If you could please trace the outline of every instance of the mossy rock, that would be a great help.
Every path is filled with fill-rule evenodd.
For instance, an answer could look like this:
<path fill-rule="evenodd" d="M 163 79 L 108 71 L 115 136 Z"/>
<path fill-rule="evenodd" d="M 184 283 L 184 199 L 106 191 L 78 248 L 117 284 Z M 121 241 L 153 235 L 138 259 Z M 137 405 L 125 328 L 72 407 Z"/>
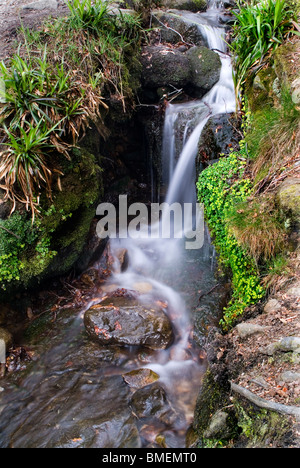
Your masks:
<path fill-rule="evenodd" d="M 184 10 L 193 12 L 206 11 L 207 7 L 207 1 L 205 0 L 162 0 L 161 5 L 167 8 L 172 8 L 180 10 Z"/>
<path fill-rule="evenodd" d="M 233 401 L 234 408 L 237 419 L 237 423 L 240 433 L 236 441 L 236 446 L 242 448 L 269 448 L 271 443 L 273 448 L 283 448 L 289 445 L 289 439 L 292 435 L 290 423 L 287 417 L 279 414 L 278 413 L 257 408 L 245 399 L 235 398 Z"/>
<path fill-rule="evenodd" d="M 298 56 L 299 43 L 298 41 L 294 43 L 287 42 L 277 48 L 274 54 L 274 65 L 276 74 L 280 81 L 287 89 L 291 89 L 293 83 L 295 79 L 300 78 L 300 73 L 299 69 L 295 68 L 295 56 Z"/>
<path fill-rule="evenodd" d="M 96 162 L 95 157 L 84 149 L 75 149 L 72 160 L 66 162 L 63 168 L 64 174 L 61 181 L 62 190 L 54 188 L 51 202 L 45 198 L 41 201 L 41 216 L 37 218 L 33 227 L 26 211 L 15 213 L 10 220 L 14 231 L 19 233 L 22 228 L 26 233 L 25 241 L 17 243 L 12 252 L 11 258 L 6 259 L 7 267 L 11 269 L 12 275 L 5 280 L 1 282 L 1 286 L 8 297 L 25 288 L 34 287 L 44 280 L 67 273 L 74 265 L 83 250 L 91 224 L 96 212 L 96 204 L 99 200 L 101 195 L 101 178 L 100 169 Z M 9 252 L 12 250 L 11 244 L 12 240 L 8 237 L 6 247 L 2 245 L 2 250 Z M 3 235 L 2 244 L 5 239 Z"/>
<path fill-rule="evenodd" d="M 220 77 L 221 65 L 221 61 L 219 55 L 206 47 L 202 46 L 199 47 L 195 46 L 188 50 L 186 56 L 188 57 L 189 65 L 191 71 L 190 86 L 191 88 L 190 93 L 196 97 L 201 97 L 213 87 L 218 81 Z"/>
<path fill-rule="evenodd" d="M 273 106 L 274 100 L 278 102 L 278 93 L 274 92 L 274 84 L 278 79 L 273 65 L 266 68 L 259 71 L 255 77 L 255 78 L 246 84 L 246 92 L 248 107 L 251 112 L 255 112 L 260 110 L 264 107 L 268 105 Z"/>
<path fill-rule="evenodd" d="M 172 10 L 165 11 L 161 10 L 156 10 L 152 12 L 153 16 L 153 20 L 152 22 L 153 26 L 160 29 L 161 41 L 175 44 L 183 41 L 182 39 L 189 44 L 202 45 L 206 45 L 206 40 L 197 24 L 196 19 L 191 21 L 191 18 L 180 15 L 178 11 Z"/>
<path fill-rule="evenodd" d="M 279 190 L 277 196 L 280 207 L 284 213 L 292 219 L 292 221 L 298 225 L 300 225 L 300 180 L 293 178 L 288 178 L 282 185 Z"/>
<path fill-rule="evenodd" d="M 89 232 L 90 226 L 95 214 L 95 210 L 96 204 L 100 197 L 101 191 L 101 186 L 100 169 L 96 162 L 95 157 L 83 148 L 72 151 L 75 152 L 72 167 L 62 180 L 62 191 L 57 191 L 53 198 L 53 209 L 50 214 L 43 219 L 43 226 L 47 232 L 51 237 L 51 248 L 59 253 L 37 274 L 39 279 L 46 278 L 67 273 L 72 267 L 78 259 L 82 251 Z M 30 276 L 35 278 L 36 274 L 36 265 L 30 258 L 26 270 L 27 282 L 31 283 Z M 28 278 L 28 271 L 31 272 Z"/>
<path fill-rule="evenodd" d="M 142 49 L 141 61 L 143 66 L 142 79 L 143 86 L 146 88 L 160 88 L 167 85 L 175 86 L 179 88 L 185 86 L 189 82 L 190 74 L 189 62 L 186 56 L 177 50 L 164 46 L 147 46 Z"/>
<path fill-rule="evenodd" d="M 193 427 L 197 434 L 200 439 L 203 438 L 206 431 L 209 425 L 212 414 L 226 406 L 226 402 L 228 399 L 227 389 L 223 387 L 216 381 L 212 372 L 208 370 L 205 375 L 203 381 L 202 387 L 198 398 L 195 410 Z"/>

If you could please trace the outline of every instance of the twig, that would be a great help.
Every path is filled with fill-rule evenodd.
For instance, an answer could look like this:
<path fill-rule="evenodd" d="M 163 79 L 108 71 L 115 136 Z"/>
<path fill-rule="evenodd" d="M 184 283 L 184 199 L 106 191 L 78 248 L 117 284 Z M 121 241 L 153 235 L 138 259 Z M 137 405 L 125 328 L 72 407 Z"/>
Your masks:
<path fill-rule="evenodd" d="M 21 240 L 21 238 L 17 235 L 3 226 L 0 225 L 1 230 L 2 229 L 11 235 L 15 237 L 19 240 Z"/>
<path fill-rule="evenodd" d="M 152 14 L 151 16 L 155 18 L 159 23 L 167 29 L 172 31 L 179 35 L 180 38 L 183 43 L 189 46 L 193 46 L 196 44 L 192 44 L 185 41 L 180 33 L 174 29 L 168 26 L 161 21 L 154 15 Z"/>
<path fill-rule="evenodd" d="M 218 284 L 216 285 L 207 292 L 206 293 L 202 293 L 199 297 L 198 303 L 199 301 L 200 303 L 200 301 L 203 297 L 208 295 L 214 291 L 214 290 L 220 286 L 220 284 Z"/>

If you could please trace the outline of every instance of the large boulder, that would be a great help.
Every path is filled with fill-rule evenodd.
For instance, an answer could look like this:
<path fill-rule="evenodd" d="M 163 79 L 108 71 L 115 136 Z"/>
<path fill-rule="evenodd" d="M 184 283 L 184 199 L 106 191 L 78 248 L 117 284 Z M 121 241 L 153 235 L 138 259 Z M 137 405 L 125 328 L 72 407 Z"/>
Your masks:
<path fill-rule="evenodd" d="M 206 11 L 207 7 L 207 1 L 205 0 L 162 0 L 162 6 L 166 7 L 167 8 L 172 8 L 180 10 L 185 10 L 193 12 Z"/>
<path fill-rule="evenodd" d="M 189 62 L 189 67 L 191 72 L 190 81 L 190 94 L 195 95 L 195 97 L 201 97 L 213 87 L 218 81 L 220 77 L 221 65 L 221 60 L 218 54 L 204 46 L 199 47 L 195 46 L 188 50 L 187 55 Z"/>
<path fill-rule="evenodd" d="M 165 349 L 173 342 L 173 335 L 172 326 L 169 319 L 162 309 L 152 305 L 148 306 L 144 305 L 133 299 L 120 297 L 113 297 L 94 306 L 85 313 L 84 320 L 85 327 L 88 334 L 91 338 L 103 346 L 111 345 L 118 346 L 143 346 L 153 349 Z"/>
<path fill-rule="evenodd" d="M 141 62 L 143 67 L 142 76 L 142 83 L 145 88 L 159 88 L 168 85 L 174 86 L 180 88 L 188 84 L 190 76 L 189 62 L 187 56 L 179 51 L 170 47 L 159 45 L 161 46 L 148 46 L 144 47 L 141 57 Z"/>
<path fill-rule="evenodd" d="M 143 68 L 142 73 L 142 78 L 143 88 L 157 90 L 164 87 L 183 88 L 186 93 L 194 97 L 200 98 L 210 90 L 219 80 L 221 67 L 221 61 L 219 55 L 213 51 L 203 46 L 195 46 L 191 48 L 185 53 L 171 47 L 161 45 L 157 46 L 148 46 L 144 47 L 141 58 Z"/>
<path fill-rule="evenodd" d="M 156 10 L 152 12 L 152 26 L 159 28 L 161 41 L 174 44 L 184 41 L 189 45 L 207 45 L 205 37 L 203 37 L 202 29 L 199 28 L 195 18 L 192 21 L 190 17 L 177 14 L 175 10 L 166 11 L 160 10 Z"/>
<path fill-rule="evenodd" d="M 174 423 L 176 419 L 176 414 L 173 409 L 169 400 L 166 392 L 159 382 L 156 382 L 136 391 L 133 396 L 131 400 L 131 405 L 135 414 L 140 419 L 153 417 L 163 423 L 168 425 Z"/>

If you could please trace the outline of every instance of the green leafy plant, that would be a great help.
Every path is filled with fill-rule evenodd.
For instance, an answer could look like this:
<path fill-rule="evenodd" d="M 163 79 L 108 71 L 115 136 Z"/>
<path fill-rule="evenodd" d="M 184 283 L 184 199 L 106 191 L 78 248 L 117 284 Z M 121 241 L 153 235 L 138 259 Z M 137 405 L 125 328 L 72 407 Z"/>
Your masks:
<path fill-rule="evenodd" d="M 13 201 L 13 211 L 16 206 L 16 201 L 23 203 L 32 213 L 32 220 L 39 211 L 40 198 L 45 192 L 51 202 L 52 182 L 56 179 L 59 187 L 65 158 L 71 159 L 72 151 L 92 121 L 96 126 L 100 134 L 105 138 L 108 132 L 102 120 L 102 110 L 108 110 L 103 94 L 112 95 L 121 101 L 125 113 L 126 109 L 125 99 L 132 96 L 129 81 L 128 62 L 139 42 L 141 29 L 139 17 L 112 11 L 108 2 L 101 0 L 68 0 L 70 13 L 67 17 L 46 23 L 37 32 L 22 28 L 24 41 L 19 44 L 17 52 L 8 63 L 0 62 L 0 72 L 2 76 L 0 94 L 0 135 L 2 146 L 0 153 L 0 185 L 5 190 L 7 198 Z"/>
<path fill-rule="evenodd" d="M 14 281 L 20 281 L 25 269 L 25 265 L 23 258 L 26 251 L 31 250 L 31 257 L 36 257 L 38 263 L 47 261 L 55 256 L 56 252 L 52 251 L 50 247 L 50 239 L 46 235 L 40 221 L 37 221 L 33 227 L 29 218 L 16 211 L 8 220 L 0 220 L 0 289 L 5 290 L 8 284 Z"/>
<path fill-rule="evenodd" d="M 245 167 L 245 149 L 243 145 L 240 153 L 232 152 L 228 157 L 220 159 L 218 163 L 204 170 L 200 175 L 197 184 L 199 201 L 203 203 L 205 208 L 205 215 L 213 237 L 215 245 L 220 257 L 220 265 L 229 272 L 232 278 L 232 298 L 224 313 L 221 323 L 226 331 L 233 324 L 238 316 L 242 315 L 246 307 L 257 302 L 265 294 L 260 282 L 259 272 L 253 257 L 240 245 L 235 237 L 230 231 L 226 222 L 227 214 L 232 207 L 246 200 L 252 194 L 252 183 L 248 178 L 243 178 Z"/>
<path fill-rule="evenodd" d="M 44 125 L 44 121 L 41 119 L 37 126 L 24 122 L 27 126 L 27 131 L 19 124 L 16 129 L 18 132 L 18 136 L 14 135 L 4 124 L 4 128 L 8 138 L 7 145 L 7 149 L 1 152 L 0 171 L 0 179 L 3 183 L 0 187 L 5 191 L 7 196 L 13 203 L 13 212 L 17 201 L 24 203 L 30 207 L 34 217 L 37 203 L 36 194 L 40 193 L 42 185 L 44 185 L 50 198 L 51 190 L 51 186 L 52 172 L 49 168 L 49 164 L 46 158 L 46 153 L 55 147 L 49 142 L 49 135 L 54 131 L 56 126 L 48 130 Z M 63 174 L 54 167 L 53 171 L 59 174 Z"/>
<path fill-rule="evenodd" d="M 68 21 L 73 30 L 79 28 L 88 30 L 94 33 L 108 29 L 109 30 L 116 28 L 114 16 L 111 14 L 111 10 L 108 2 L 101 0 L 68 0 L 67 3 L 70 13 Z"/>
<path fill-rule="evenodd" d="M 295 14 L 288 6 L 286 0 L 264 0 L 260 2 L 256 0 L 252 0 L 248 3 L 238 2 L 239 12 L 235 13 L 236 19 L 233 34 L 234 40 L 230 46 L 235 58 L 235 82 L 237 95 L 250 73 L 256 72 L 262 67 L 269 52 L 275 49 L 281 44 L 288 33 L 295 32 Z"/>

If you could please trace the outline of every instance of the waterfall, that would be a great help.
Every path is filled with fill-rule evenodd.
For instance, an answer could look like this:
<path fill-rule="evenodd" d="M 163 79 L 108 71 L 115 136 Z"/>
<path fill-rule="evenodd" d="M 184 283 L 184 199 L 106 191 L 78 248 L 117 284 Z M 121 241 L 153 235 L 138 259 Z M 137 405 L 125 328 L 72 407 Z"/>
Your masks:
<path fill-rule="evenodd" d="M 195 159 L 198 149 L 198 143 L 203 129 L 209 118 L 220 113 L 230 113 L 235 111 L 236 104 L 232 72 L 231 59 L 225 53 L 226 44 L 223 40 L 223 29 L 205 24 L 205 33 L 208 43 L 216 47 L 221 60 L 221 69 L 219 81 L 202 99 L 186 106 L 182 104 L 174 105 L 170 104 L 167 110 L 166 116 L 163 147 L 168 148 L 168 152 L 163 152 L 163 157 L 168 158 L 169 162 L 169 174 L 170 184 L 167 196 L 167 202 L 170 203 L 177 201 L 181 203 L 195 201 Z M 182 149 L 176 169 L 174 171 L 174 162 L 176 159 L 176 150 L 175 139 L 176 127 L 174 124 L 187 110 L 192 108 L 194 112 L 193 121 L 195 128 Z M 187 131 L 192 121 L 189 117 L 186 121 L 186 129 Z M 166 161 L 163 166 L 166 167 Z"/>
<path fill-rule="evenodd" d="M 145 231 L 142 226 L 140 235 L 132 239 L 114 239 L 110 241 L 111 252 L 117 259 L 117 252 L 121 247 L 127 250 L 129 262 L 126 271 L 116 272 L 109 281 L 115 287 L 134 290 L 137 284 L 146 284 L 150 287 L 139 295 L 139 300 L 147 302 L 160 298 L 168 303 L 174 328 L 177 332 L 177 339 L 170 349 L 160 351 L 148 365 L 141 362 L 141 366 L 150 368 L 159 374 L 160 379 L 172 393 L 176 387 L 179 375 L 188 382 L 199 379 L 200 368 L 197 359 L 187 358 L 191 328 L 190 312 L 182 294 L 176 287 L 172 287 L 173 274 L 183 275 L 185 262 L 195 262 L 189 258 L 183 240 L 174 236 L 168 239 L 157 236 L 147 238 L 148 226 Z M 220 113 L 235 112 L 235 97 L 231 63 L 224 41 L 224 29 L 217 26 L 217 16 L 219 11 L 214 3 L 207 13 L 195 16 L 202 16 L 199 26 L 203 31 L 207 44 L 219 54 L 221 61 L 220 80 L 202 99 L 190 102 L 177 104 L 168 104 L 165 116 L 162 151 L 163 165 L 163 182 L 168 185 L 166 205 L 178 204 L 182 206 L 192 203 L 196 206 L 196 175 L 195 162 L 200 136 L 209 118 Z M 205 227 L 205 236 L 207 243 L 201 251 L 196 252 L 197 258 L 205 262 L 210 255 L 211 249 L 209 234 Z M 151 227 L 152 231 L 159 233 L 166 214 L 163 210 L 161 218 Z M 213 274 L 210 264 L 207 275 Z"/>
<path fill-rule="evenodd" d="M 168 206 L 178 203 L 182 206 L 188 203 L 196 204 L 196 191 L 195 184 L 196 180 L 195 159 L 198 149 L 199 139 L 205 125 L 210 117 L 220 113 L 235 112 L 235 96 L 232 75 L 231 61 L 226 53 L 226 45 L 224 41 L 224 29 L 216 26 L 218 11 L 214 3 L 207 13 L 193 16 L 200 17 L 199 28 L 203 28 L 207 42 L 211 48 L 215 48 L 221 59 L 221 68 L 219 81 L 203 98 L 192 102 L 168 105 L 166 111 L 163 135 L 163 180 L 169 184 L 165 202 Z M 174 325 L 179 331 L 180 336 L 176 345 L 180 351 L 186 346 L 189 329 L 189 313 L 179 293 L 166 284 L 163 280 L 165 276 L 166 270 L 173 271 L 180 267 L 180 263 L 185 254 L 182 239 L 177 239 L 176 235 L 168 239 L 159 238 L 159 235 L 149 238 L 145 237 L 146 232 L 141 228 L 140 238 L 111 240 L 111 249 L 112 253 L 121 246 L 127 249 L 129 261 L 129 265 L 126 271 L 114 275 L 111 281 L 122 288 L 133 289 L 135 284 L 142 281 L 151 284 L 153 290 L 166 299 L 173 309 L 180 310 L 179 318 Z M 152 232 L 159 232 L 165 215 L 169 215 L 170 211 L 163 212 L 160 220 L 152 228 Z M 145 300 L 149 300 L 149 295 L 145 295 Z M 191 15 L 187 11 L 181 14 Z M 207 232 L 205 237 L 210 239 Z M 172 355 L 179 356 L 180 352 Z M 163 374 L 161 368 L 159 374 Z"/>

